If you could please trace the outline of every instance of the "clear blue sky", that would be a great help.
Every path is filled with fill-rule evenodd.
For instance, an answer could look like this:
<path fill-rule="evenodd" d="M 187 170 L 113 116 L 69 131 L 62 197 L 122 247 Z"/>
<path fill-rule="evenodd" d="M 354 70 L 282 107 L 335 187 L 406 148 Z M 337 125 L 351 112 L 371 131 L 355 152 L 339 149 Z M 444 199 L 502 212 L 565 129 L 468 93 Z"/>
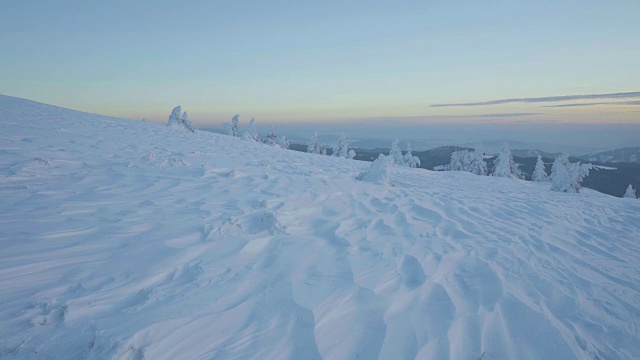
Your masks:
<path fill-rule="evenodd" d="M 486 121 L 497 122 L 536 121 L 640 123 L 640 95 L 544 102 L 519 101 L 485 105 L 432 107 L 436 104 L 460 104 L 515 98 L 532 98 L 569 95 L 609 94 L 640 91 L 640 0 L 600 1 L 587 0 L 577 1 L 344 1 L 64 1 L 3 0 L 0 27 L 0 93 L 107 115 L 165 121 L 172 107 L 179 104 L 189 111 L 191 119 L 200 125 L 225 121 L 235 113 L 269 122 L 293 122 L 379 118 L 401 119 L 418 123 L 441 121 Z M 517 114 L 492 117 L 473 117 L 488 114 Z"/>

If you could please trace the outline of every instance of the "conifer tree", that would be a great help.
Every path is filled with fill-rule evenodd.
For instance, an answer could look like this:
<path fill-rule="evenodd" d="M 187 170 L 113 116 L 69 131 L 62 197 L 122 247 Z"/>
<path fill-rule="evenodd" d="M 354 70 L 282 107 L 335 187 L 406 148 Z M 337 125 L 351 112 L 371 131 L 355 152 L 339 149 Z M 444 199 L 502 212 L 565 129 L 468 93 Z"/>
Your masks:
<path fill-rule="evenodd" d="M 277 142 L 277 143 L 281 148 L 285 149 L 289 149 L 290 145 L 289 141 L 287 140 L 285 136 L 281 136 L 283 137 L 278 137 Z"/>
<path fill-rule="evenodd" d="M 484 153 L 482 145 L 480 143 L 472 153 L 469 153 L 469 158 L 468 171 L 478 175 L 484 176 L 488 175 L 488 169 L 486 161 L 484 159 Z"/>
<path fill-rule="evenodd" d="M 348 154 L 349 150 L 348 148 L 349 144 L 346 142 L 344 133 L 343 135 L 342 133 L 337 143 L 333 145 L 332 152 L 332 156 L 337 157 L 339 157 L 348 158 Z"/>
<path fill-rule="evenodd" d="M 406 164 L 402 153 L 399 147 L 399 140 L 396 139 L 392 141 L 390 152 L 388 156 L 395 165 L 406 166 Z"/>
<path fill-rule="evenodd" d="M 514 161 L 508 145 L 507 143 L 504 143 L 502 149 L 498 155 L 494 163 L 494 167 L 491 176 L 516 178 L 522 179 L 523 175 Z"/>
<path fill-rule="evenodd" d="M 275 132 L 275 128 L 272 124 L 270 132 L 265 140 L 265 144 L 271 145 L 273 146 L 278 145 L 278 141 L 277 143 L 278 138 Z"/>
<path fill-rule="evenodd" d="M 567 155 L 561 154 L 554 162 L 550 176 L 552 184 L 551 190 L 555 191 L 573 193 L 578 193 L 581 188 L 581 183 L 585 177 L 589 175 L 589 171 L 592 167 L 592 164 L 570 163 Z"/>
<path fill-rule="evenodd" d="M 319 140 L 317 131 L 315 132 L 313 136 L 311 138 L 308 147 L 307 151 L 308 153 L 319 154 L 326 154 L 326 151 L 322 146 Z"/>
<path fill-rule="evenodd" d="M 532 175 L 532 181 L 535 182 L 548 182 L 549 178 L 545 170 L 544 162 L 543 161 L 541 155 L 538 155 L 537 160 L 535 167 L 535 169 Z"/>

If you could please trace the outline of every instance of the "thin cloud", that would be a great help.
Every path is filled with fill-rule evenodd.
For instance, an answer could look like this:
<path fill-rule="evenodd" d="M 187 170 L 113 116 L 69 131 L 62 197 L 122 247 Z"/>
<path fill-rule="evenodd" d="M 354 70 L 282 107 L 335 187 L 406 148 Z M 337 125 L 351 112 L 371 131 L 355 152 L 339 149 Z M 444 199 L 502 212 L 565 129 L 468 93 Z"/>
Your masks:
<path fill-rule="evenodd" d="M 497 105 L 511 103 L 535 103 L 552 102 L 567 101 L 582 100 L 605 99 L 614 99 L 635 98 L 640 97 L 640 92 L 623 92 L 621 93 L 598 94 L 578 95 L 550 96 L 551 97 L 524 98 L 516 98 L 495 100 L 480 102 L 461 103 L 439 104 L 430 105 L 433 107 L 442 107 L 465 106 L 476 106 Z"/>
<path fill-rule="evenodd" d="M 529 116 L 542 115 L 542 113 L 498 113 L 494 114 L 490 114 L 472 115 L 466 117 L 487 118 L 501 118 L 516 117 Z"/>
<path fill-rule="evenodd" d="M 488 118 L 504 118 L 519 117 L 543 115 L 543 113 L 525 112 L 520 113 L 504 113 L 482 114 L 458 115 L 434 115 L 412 116 L 391 116 L 379 117 L 361 118 L 349 119 L 352 121 L 376 121 L 399 120 L 431 120 L 454 119 Z"/>
<path fill-rule="evenodd" d="M 571 104 L 551 105 L 542 106 L 545 107 L 551 108 L 558 107 L 577 107 L 586 106 L 607 105 L 627 105 L 640 106 L 640 101 L 625 101 L 621 102 L 603 102 L 581 103 Z"/>

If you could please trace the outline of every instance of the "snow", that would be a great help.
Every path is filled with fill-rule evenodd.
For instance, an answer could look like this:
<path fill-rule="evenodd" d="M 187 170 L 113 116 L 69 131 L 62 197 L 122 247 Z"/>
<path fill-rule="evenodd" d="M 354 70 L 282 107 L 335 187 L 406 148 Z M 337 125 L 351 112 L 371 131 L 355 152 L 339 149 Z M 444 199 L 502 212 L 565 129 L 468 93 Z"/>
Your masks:
<path fill-rule="evenodd" d="M 599 165 L 592 165 L 593 169 L 598 170 L 617 170 L 617 168 L 616 167 L 612 167 Z"/>
<path fill-rule="evenodd" d="M 476 359 L 484 354 L 483 359 L 638 359 L 640 347 L 640 201 L 626 201 L 587 189 L 578 194 L 552 192 L 547 184 L 458 172 L 438 172 L 394 166 L 390 174 L 394 187 L 356 180 L 372 163 L 291 151 L 209 132 L 177 132 L 166 126 L 83 113 L 0 95 L 0 316 L 0 357 L 10 359 L 142 359 L 240 358 L 245 359 Z"/>

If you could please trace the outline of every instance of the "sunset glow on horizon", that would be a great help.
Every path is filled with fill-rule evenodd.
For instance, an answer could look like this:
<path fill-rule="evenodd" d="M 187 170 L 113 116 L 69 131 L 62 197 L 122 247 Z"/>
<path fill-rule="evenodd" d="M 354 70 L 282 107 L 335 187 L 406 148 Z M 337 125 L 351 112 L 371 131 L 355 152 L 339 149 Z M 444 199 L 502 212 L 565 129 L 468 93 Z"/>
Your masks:
<path fill-rule="evenodd" d="M 528 3 L 505 1 L 491 3 L 415 1 L 392 4 L 386 1 L 329 3 L 303 3 L 243 1 L 228 3 L 190 1 L 171 4 L 148 1 L 95 3 L 68 0 L 49 3 L 10 0 L 4 7 L 9 15 L 0 25 L 0 46 L 6 50 L 0 60 L 0 93 L 85 111 L 164 123 L 172 106 L 180 104 L 188 110 L 193 121 L 200 125 L 219 125 L 237 112 L 270 123 L 297 124 L 308 122 L 355 122 L 383 118 L 412 124 L 456 123 L 599 123 L 640 124 L 640 44 L 640 27 L 636 18 L 640 5 L 638 1 L 547 1 Z M 563 100 L 499 102 L 506 99 L 534 99 L 557 97 Z M 633 93 L 622 97 L 610 94 Z"/>

